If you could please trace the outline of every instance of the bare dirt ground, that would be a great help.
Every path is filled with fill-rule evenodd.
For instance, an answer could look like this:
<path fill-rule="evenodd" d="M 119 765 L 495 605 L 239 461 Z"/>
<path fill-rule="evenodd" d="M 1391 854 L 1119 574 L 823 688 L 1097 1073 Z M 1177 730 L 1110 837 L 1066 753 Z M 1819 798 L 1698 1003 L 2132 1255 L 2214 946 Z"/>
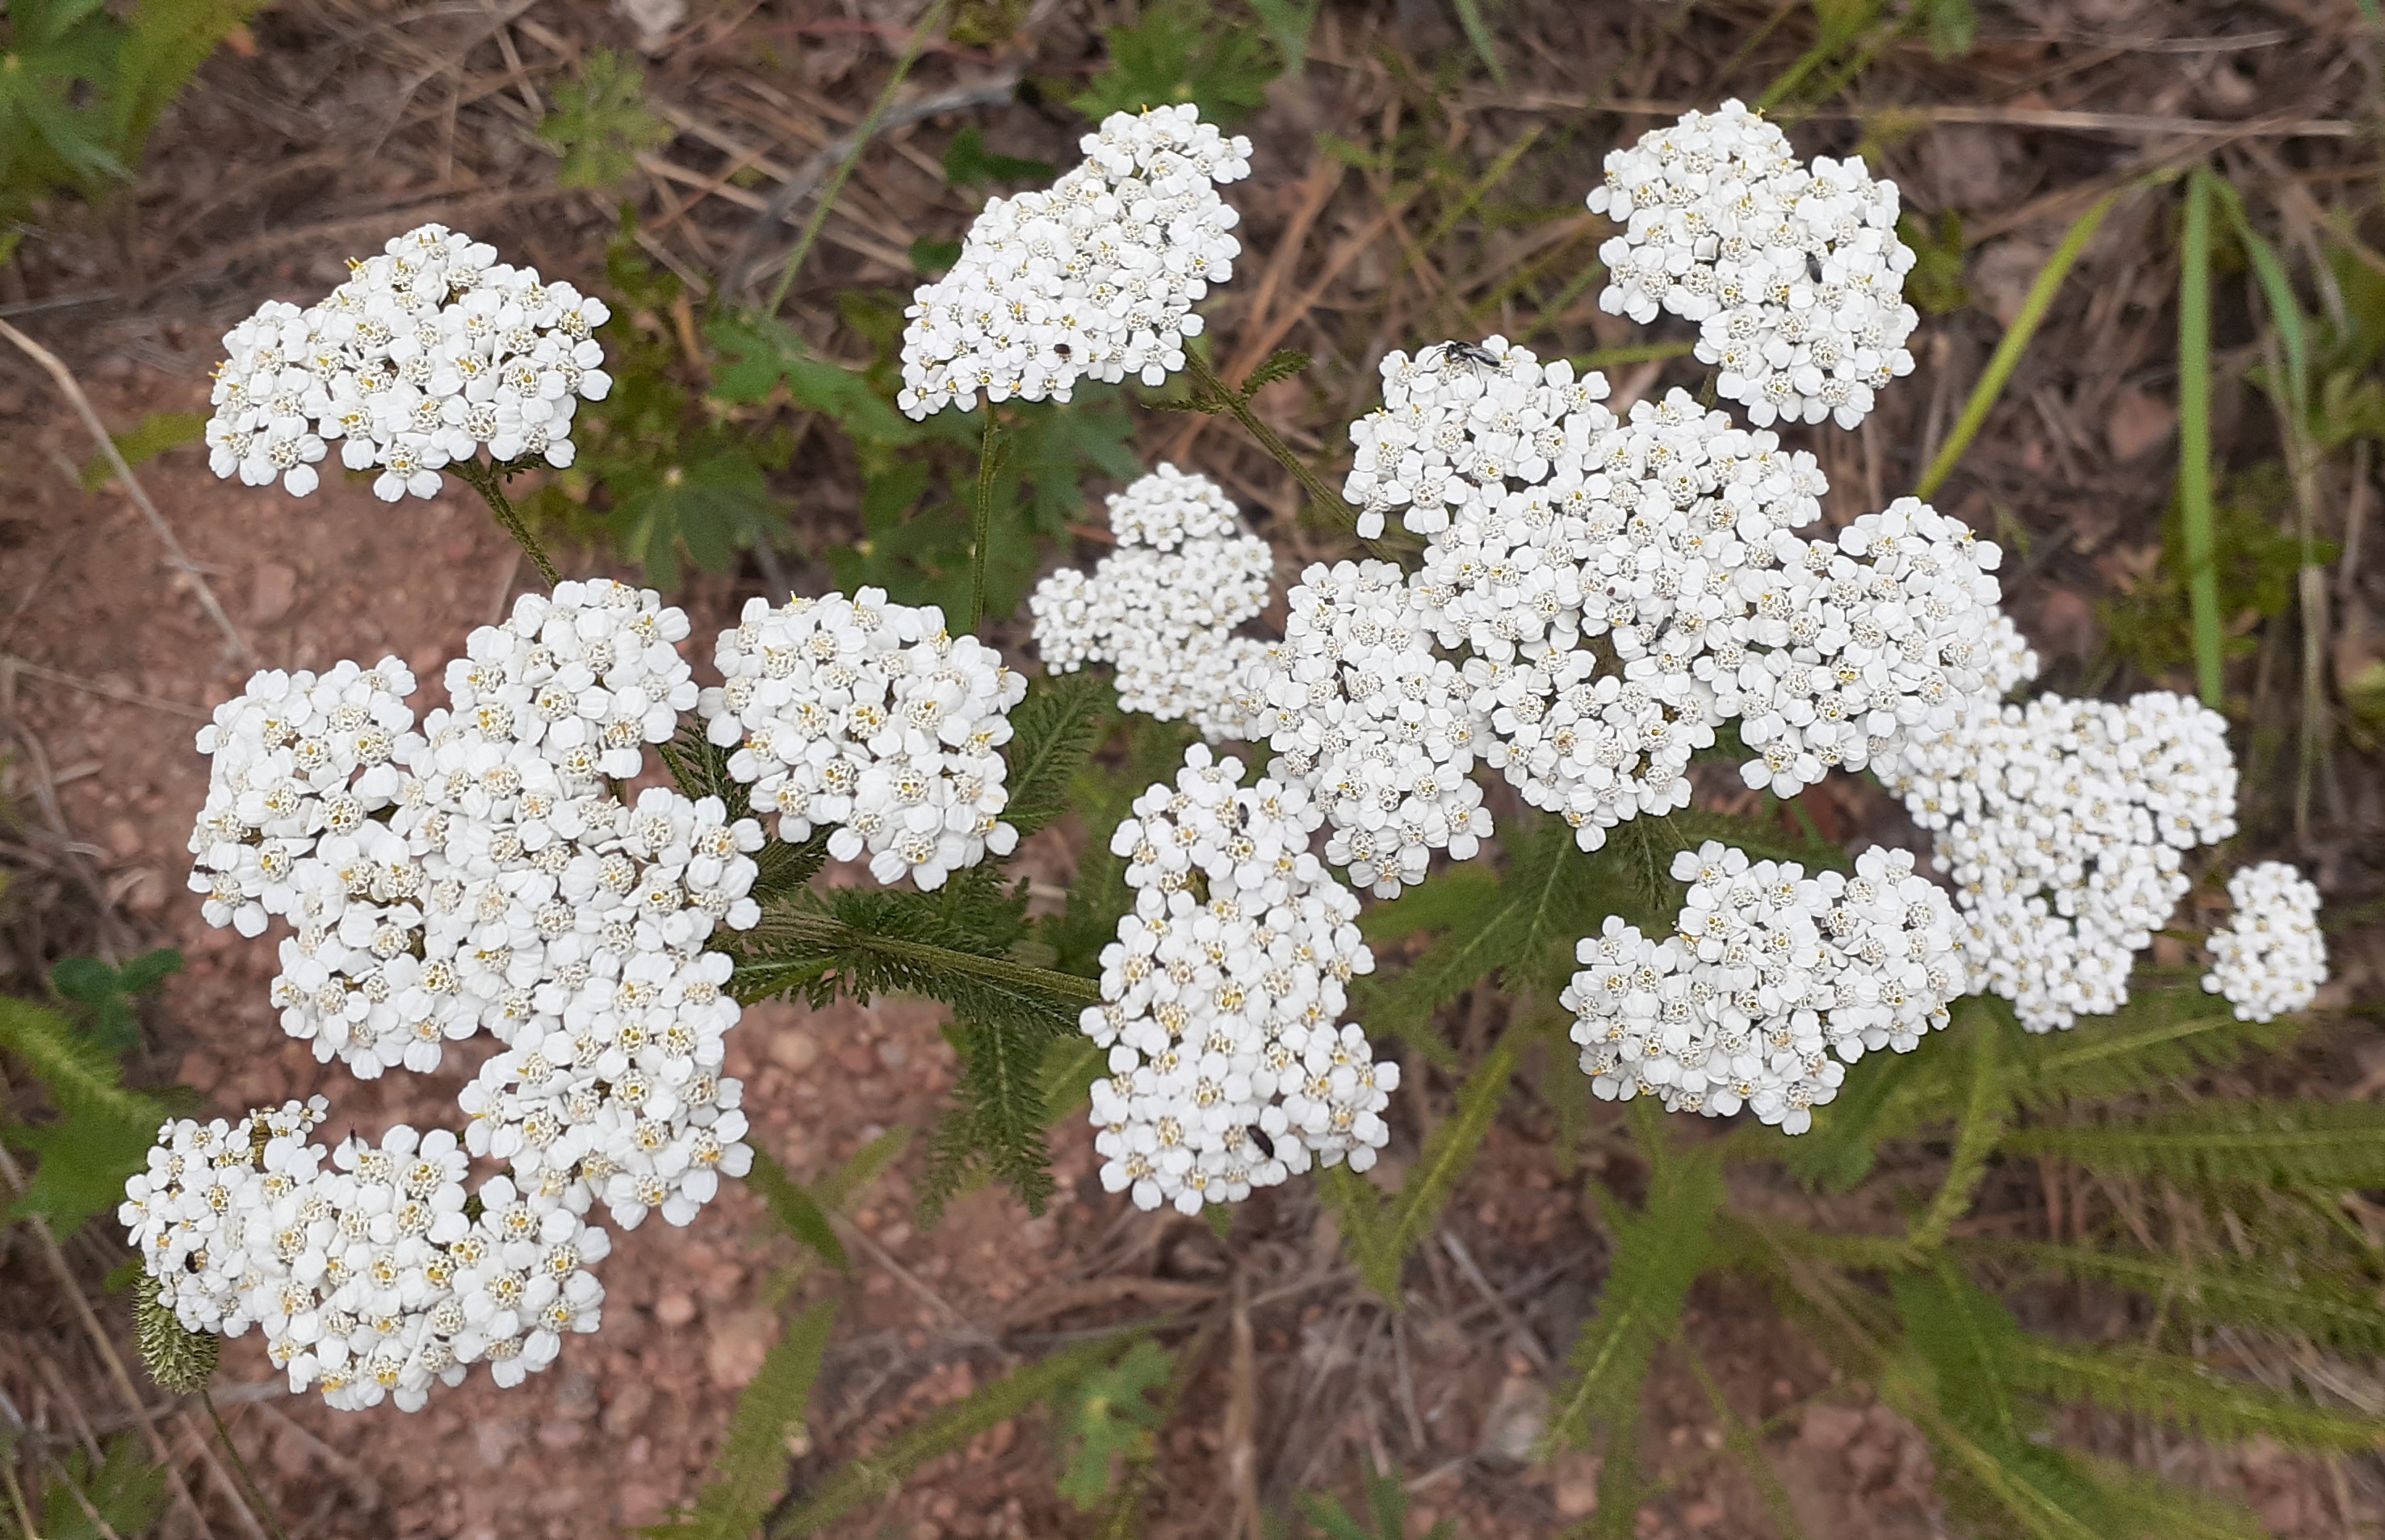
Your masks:
<path fill-rule="evenodd" d="M 843 1301 L 813 1423 L 791 1447 L 795 1485 L 1089 1325 L 1233 1300 L 1251 1331 L 1246 1417 L 1228 1369 L 1204 1375 L 1159 1447 L 1153 1534 L 1225 1535 L 1246 1485 L 1275 1509 L 1300 1489 L 1354 1490 L 1360 1456 L 1412 1477 L 1416 1533 L 1447 1516 L 1476 1540 L 1551 1535 L 1590 1513 L 1594 1459 L 1528 1460 L 1564 1353 L 1604 1277 L 1605 1235 L 1580 1173 L 1633 1190 L 1630 1160 L 1593 1143 L 1569 1168 L 1545 1099 L 1506 1119 L 1409 1277 L 1410 1308 L 1395 1317 L 1337 1259 L 1332 1223 L 1300 1189 L 1262 1195 L 1222 1242 L 1201 1223 L 1134 1213 L 1101 1192 L 1080 1121 L 1055 1129 L 1059 1195 L 1042 1219 L 984 1191 L 922 1228 L 911 1205 L 917 1146 L 856 1213 L 852 1275 L 812 1273 L 799 1294 Z M 464 225 L 556 274 L 594 280 L 611 214 L 601 199 L 553 188 L 551 160 L 525 142 L 529 106 L 588 46 L 629 44 L 631 28 L 593 3 L 491 9 L 331 4 L 306 17 L 268 13 L 169 120 L 136 205 L 118 218 L 66 213 L 5 277 L 0 304 L 70 360 L 111 427 L 204 405 L 216 334 L 261 298 L 322 288 L 343 255 L 428 217 Z M 49 830 L 59 868 L 97 882 L 123 935 L 189 955 L 150 1018 L 144 1076 L 191 1085 L 218 1113 L 333 1087 L 342 1124 L 448 1123 L 466 1067 L 354 1084 L 281 1036 L 265 1001 L 272 950 L 201 925 L 183 846 L 206 782 L 193 731 L 246 677 L 123 492 L 81 489 L 91 443 L 35 370 L 0 356 L 0 710 L 11 802 Z M 293 1536 L 583 1536 L 656 1521 L 699 1486 L 731 1404 L 779 1330 L 790 1247 L 734 1189 L 682 1233 L 656 1223 L 624 1238 L 605 1266 L 606 1327 L 518 1392 L 474 1382 L 417 1413 L 341 1414 L 280 1397 L 254 1338 L 227 1349 L 233 1430 Z M 2201 121 L 2365 115 L 2375 66 L 2333 6 L 2172 7 L 2078 0 L 1986 16 L 1968 76 L 1899 43 L 1866 81 L 1873 99 L 1994 103 L 2004 120 L 1940 126 L 1886 147 L 1911 205 L 1967 214 L 1978 309 L 1928 323 L 1921 371 L 1860 436 L 1826 439 L 1845 518 L 1910 484 L 2042 255 L 2086 196 L 2179 147 L 2157 136 L 2041 132 L 2029 114 L 2066 109 Z M 2168 480 L 2170 273 L 2146 258 L 2162 205 L 2128 204 L 2098 242 L 1944 505 L 2028 548 L 2015 607 L 2059 688 L 2117 689 L 2097 603 L 2150 568 Z M 427 678 L 535 578 L 468 494 L 389 509 L 337 477 L 306 503 L 216 482 L 190 449 L 144 466 L 142 478 L 263 665 L 298 668 L 393 652 Z M 1685 1354 L 1692 1348 L 1767 1444 L 1806 1534 L 1858 1540 L 1950 1534 L 1917 1434 L 1843 1386 L 1754 1291 L 1703 1288 L 1652 1389 L 1644 1458 L 1665 1489 L 1640 1520 L 1643 1536 L 1773 1534 Z M 1318 128 L 1369 142 L 1404 98 L 1383 58 L 1447 59 L 1458 35 L 1437 6 L 1332 8 L 1306 82 L 1280 84 L 1251 130 L 1266 147 L 1242 207 L 1277 321 L 1362 390 L 1380 352 L 1436 326 L 1432 283 L 1481 297 L 1459 273 L 1412 283 L 1373 188 L 1306 150 Z M 695 271 L 723 257 L 751 215 L 730 165 L 797 160 L 861 114 L 916 4 L 703 5 L 651 59 L 657 93 L 693 124 L 632 190 L 663 255 Z M 955 1068 L 933 1009 L 893 1000 L 867 1008 L 757 1007 L 730 1042 L 761 1143 L 800 1178 L 820 1176 L 887 1128 L 931 1126 Z M 1728 63 L 1772 7 L 1717 6 L 1704 31 L 1628 7 L 1513 4 L 1500 16 L 1512 63 L 1579 155 L 1527 197 L 1578 198 L 1614 130 L 1567 107 L 1592 58 L 1617 98 L 1692 101 L 1756 87 L 1804 44 L 1790 35 Z M 1049 1424 L 1030 1416 L 994 1428 L 838 1532 L 909 1537 L 1077 1535 L 1091 1523 L 1053 1493 Z M 2385 1534 L 2385 1483 L 2372 1460 L 2325 1466 L 2257 1447 L 2219 1452 L 2118 1423 L 2077 1423 L 2065 1434 L 2243 1496 L 2281 1536 Z M 888 255 L 967 218 L 928 167 L 957 119 L 897 130 L 828 225 L 829 248 L 790 313 L 828 338 L 839 284 L 905 281 Z M 28 1247 L 0 1256 L 0 1378 L 29 1418 L 56 1418 L 107 1382 Z M 2374 900 L 2385 814 L 2373 760 L 2338 755 L 2299 836 L 2276 788 L 2261 793 L 2249 840 L 2309 862 L 2332 904 Z M 1168 418 L 1145 426 L 1145 453 L 1189 453 L 1262 511 L 1293 507 L 1289 479 L 1215 427 L 1194 443 Z M 845 533 L 855 491 L 824 447 L 791 471 L 808 550 Z M 2333 667 L 2346 675 L 2372 657 L 2385 590 L 2374 560 L 2341 581 Z M 2300 642 L 2279 623 L 2262 629 L 2248 689 L 2256 727 L 2288 721 Z M 1043 7 L 1035 69 L 1064 78 L 1091 57 L 1085 6 Z M 998 108 L 1005 149 L 1063 159 L 1074 120 L 1055 106 Z M 1387 1181 L 1447 1105 L 1446 1087 L 1419 1072 L 1403 1096 Z M 1479 80 L 1447 137 L 1480 165 L 1512 127 Z M 761 577 L 697 577 L 680 593 L 704 641 Z M 243 1509 L 173 1423 L 216 1534 L 243 1534 Z M 2381 993 L 2372 943 L 2342 943 L 2335 1003 Z M 1268 397 L 1297 442 L 1330 444 L 1333 404 Z M 2302 1060 L 2310 1074 L 2366 1074 L 2369 1028 Z M 1582 299 L 1558 319 L 1571 350 L 1624 339 Z M 2228 31 L 2284 41 L 2192 53 L 2117 44 Z M 1892 824 L 1879 799 L 1850 790 L 1830 836 Z M 2266 432 L 2257 395 L 2221 404 L 2230 442 Z M 968 79 L 1004 57 L 955 48 L 926 73 Z M 121 1253 L 88 1236 L 69 1254 L 94 1283 Z M 2011 1194 L 2003 1222 L 2043 1234 L 2037 1196 Z M 1217 306 L 1224 337 L 1254 323 L 1245 289 Z M 1853 128 L 1826 117 L 1798 131 L 1847 148 Z M 2281 156 L 2279 140 L 2246 136 L 2229 153 Z"/>

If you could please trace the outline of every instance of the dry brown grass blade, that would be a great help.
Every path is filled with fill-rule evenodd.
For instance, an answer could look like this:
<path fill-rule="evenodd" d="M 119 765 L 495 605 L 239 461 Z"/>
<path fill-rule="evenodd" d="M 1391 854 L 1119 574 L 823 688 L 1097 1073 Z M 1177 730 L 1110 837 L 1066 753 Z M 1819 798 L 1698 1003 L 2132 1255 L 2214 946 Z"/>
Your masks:
<path fill-rule="evenodd" d="M 1231 1385 L 1224 1432 L 1226 1476 L 1235 1507 L 1230 1532 L 1250 1540 L 1266 1540 L 1258 1486 L 1255 1436 L 1257 1419 L 1255 1337 L 1251 1323 L 1247 1273 L 1238 1267 L 1233 1280 L 1231 1313 Z"/>

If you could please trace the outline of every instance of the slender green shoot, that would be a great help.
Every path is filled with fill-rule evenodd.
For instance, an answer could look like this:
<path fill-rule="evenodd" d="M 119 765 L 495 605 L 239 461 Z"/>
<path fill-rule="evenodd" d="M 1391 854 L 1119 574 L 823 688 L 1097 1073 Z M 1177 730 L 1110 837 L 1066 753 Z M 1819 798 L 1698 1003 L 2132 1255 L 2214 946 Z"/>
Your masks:
<path fill-rule="evenodd" d="M 1494 36 L 1483 13 L 1481 0 L 1455 0 L 1455 8 L 1471 47 L 1480 57 L 1495 82 L 1504 90 L 1508 86 L 1509 81 L 1498 53 Z"/>
<path fill-rule="evenodd" d="M 971 571 L 971 602 L 968 629 L 975 633 L 984 621 L 994 491 L 1003 453 L 998 414 L 991 400 L 985 405 L 986 417 L 972 516 Z"/>
<path fill-rule="evenodd" d="M 1937 492 L 1979 433 L 2028 347 L 2067 274 L 2120 197 L 2140 183 L 2129 183 L 2104 195 L 2079 216 L 2031 283 L 2021 307 L 1979 379 L 1948 438 L 1915 489 L 1915 495 L 1927 501 Z"/>
<path fill-rule="evenodd" d="M 2211 454 L 2211 327 L 2210 300 L 2212 174 L 2204 168 L 2190 178 L 2187 192 L 2179 295 L 2179 463 L 2178 489 L 2186 549 L 2191 625 L 2200 699 L 2215 710 L 2223 703 L 2223 638 L 2215 560 Z"/>

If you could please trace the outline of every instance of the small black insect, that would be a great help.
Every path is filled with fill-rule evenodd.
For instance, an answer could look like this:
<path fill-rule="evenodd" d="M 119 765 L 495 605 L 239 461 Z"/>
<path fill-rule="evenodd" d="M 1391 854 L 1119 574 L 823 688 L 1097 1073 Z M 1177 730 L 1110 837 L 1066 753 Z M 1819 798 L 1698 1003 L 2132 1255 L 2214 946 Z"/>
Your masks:
<path fill-rule="evenodd" d="M 1476 369 L 1498 370 L 1504 366 L 1504 359 L 1477 344 L 1453 341 L 1437 344 L 1427 351 L 1457 361 Z"/>

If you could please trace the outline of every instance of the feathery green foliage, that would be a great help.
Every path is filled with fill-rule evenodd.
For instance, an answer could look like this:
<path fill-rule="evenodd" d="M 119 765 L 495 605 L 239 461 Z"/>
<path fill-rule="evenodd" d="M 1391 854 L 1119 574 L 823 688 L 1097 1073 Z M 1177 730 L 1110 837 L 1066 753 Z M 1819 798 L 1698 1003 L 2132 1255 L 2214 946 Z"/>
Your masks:
<path fill-rule="evenodd" d="M 1131 802 L 1153 785 L 1171 780 L 1193 735 L 1184 723 L 1161 723 L 1138 714 L 1124 717 L 1124 764 L 1115 768 L 1092 764 L 1074 777 L 1069 801 L 1083 826 L 1086 838 L 1063 913 L 1042 922 L 1042 938 L 1055 952 L 1055 968 L 1087 975 L 1097 971 L 1100 951 L 1114 940 L 1118 917 L 1130 905 L 1123 859 L 1110 851 L 1109 841 L 1118 825 L 1131 812 Z"/>
<path fill-rule="evenodd" d="M 2180 1078 L 2233 1065 L 2255 1054 L 2284 1048 L 2308 1028 L 2306 1019 L 2288 1015 L 2267 1025 L 2238 1022 L 2228 1003 L 2191 984 L 2164 987 L 2139 981 L 2129 1002 L 2112 1015 L 2086 1019 L 2071 1031 L 2056 1034 L 2014 1034 L 2012 1091 L 2020 1105 L 2040 1108 L 2064 1103 L 2079 1106 L 2162 1091 Z M 1982 1004 L 2009 1020 L 2009 1007 L 1999 1000 L 1982 999 Z"/>
<path fill-rule="evenodd" d="M 961 1448 L 980 1434 L 1020 1414 L 1116 1359 L 1142 1335 L 1130 1332 L 1098 1339 L 1030 1363 L 984 1385 L 965 1399 L 943 1409 L 891 1440 L 873 1454 L 855 1459 L 837 1470 L 768 1530 L 770 1540 L 787 1540 L 816 1534 L 864 1505 L 892 1495 L 924 1463 Z"/>
<path fill-rule="evenodd" d="M 787 1324 L 755 1377 L 741 1393 L 714 1466 L 715 1473 L 688 1509 L 668 1521 L 637 1532 L 658 1540 L 747 1540 L 762 1523 L 786 1483 L 788 1443 L 803 1432 L 810 1400 L 834 1322 L 835 1302 L 823 1299 Z"/>
<path fill-rule="evenodd" d="M 1455 1113 L 1434 1127 L 1397 1194 L 1387 1200 L 1367 1177 L 1342 1165 L 1324 1172 L 1320 1191 L 1337 1213 L 1367 1283 L 1395 1310 L 1405 1308 L 1400 1277 L 1407 1255 L 1431 1233 L 1441 1211 L 1473 1161 L 1505 1097 L 1516 1066 L 1518 1028 L 1511 1027 L 1480 1061 L 1458 1090 Z"/>
<path fill-rule="evenodd" d="M 807 1187 L 793 1179 L 768 1151 L 757 1146 L 752 1148 L 752 1165 L 744 1180 L 763 1199 L 774 1221 L 789 1235 L 812 1248 L 824 1261 L 841 1271 L 850 1271 L 850 1261 L 829 1219 L 829 1213 Z"/>
<path fill-rule="evenodd" d="M 169 450 L 201 441 L 208 417 L 199 413 L 147 413 L 131 428 L 109 435 L 119 455 L 128 466 L 141 465 Z M 115 478 L 114 464 L 106 454 L 95 453 L 83 465 L 80 481 L 86 491 L 96 491 Z"/>
<path fill-rule="evenodd" d="M 1205 119 L 1230 125 L 1264 105 L 1264 87 L 1283 70 L 1288 58 L 1272 38 L 1282 35 L 1280 28 L 1258 29 L 1217 15 L 1212 0 L 1160 0 L 1145 6 L 1135 24 L 1104 29 L 1110 66 L 1068 102 L 1070 106 L 1096 121 L 1114 112 L 1196 102 Z"/>
<path fill-rule="evenodd" d="M 141 1168 L 161 1124 L 173 1113 L 169 1100 L 122 1087 L 119 1054 L 53 1011 L 17 998 L 0 996 L 0 1050 L 22 1062 L 46 1091 L 59 1115 L 44 1125 L 13 1125 L 5 1132 L 9 1143 L 36 1154 L 39 1163 L 29 1190 L 19 1197 L 9 1216 L 39 1215 L 48 1220 L 62 1238 L 122 1199 L 124 1180 Z"/>
<path fill-rule="evenodd" d="M 1653 1170 L 1644 1206 L 1637 1213 L 1627 1211 L 1601 1187 L 1596 1189 L 1611 1239 L 1609 1271 L 1596 1313 L 1582 1328 L 1569 1356 L 1570 1382 L 1559 1397 L 1550 1423 L 1552 1437 L 1586 1446 L 1597 1432 L 1636 1428 L 1641 1395 L 1655 1351 L 1677 1329 L 1687 1294 L 1713 1253 L 1712 1221 L 1724 1198 L 1720 1161 L 1710 1149 L 1666 1152 Z"/>
<path fill-rule="evenodd" d="M 1379 1472 L 1367 1455 L 1360 1454 L 1364 1513 L 1355 1516 L 1330 1493 L 1300 1493 L 1293 1499 L 1298 1519 L 1315 1526 L 1326 1540 L 1407 1540 L 1408 1495 L 1404 1473 L 1397 1466 Z M 1455 1519 L 1444 1518 L 1436 1522 L 1420 1540 L 1456 1540 L 1458 1531 Z"/>
<path fill-rule="evenodd" d="M 94 1462 L 81 1447 L 71 1447 L 59 1461 L 56 1474 L 44 1485 L 42 1540 L 103 1540 L 146 1534 L 161 1517 L 168 1503 L 168 1471 L 152 1462 L 146 1443 L 139 1430 L 130 1430 L 108 1441 L 101 1459 Z"/>
<path fill-rule="evenodd" d="M 2123 1287 L 2154 1298 L 2179 1320 L 2246 1327 L 2269 1332 L 2296 1332 L 2344 1351 L 2385 1353 L 2385 1312 L 2373 1287 L 2362 1287 L 2341 1269 L 2304 1268 L 2293 1255 L 2264 1251 L 2251 1265 L 2215 1263 L 2180 1256 L 2112 1248 L 2006 1240 L 1965 1242 L 1965 1252 L 2010 1267 Z"/>
<path fill-rule="evenodd" d="M 954 1106 L 931 1136 L 929 1164 L 919 1191 L 919 1211 L 924 1222 L 933 1223 L 949 1199 L 978 1172 L 1009 1186 L 1031 1214 L 1042 1215 L 1054 1189 L 1044 1133 L 1050 1122 L 1043 1071 L 1048 1049 L 1065 1040 L 1058 1033 L 1002 1022 L 963 1021 L 955 1022 L 962 1062 Z"/>
<path fill-rule="evenodd" d="M 1013 738 L 1007 748 L 1009 802 L 1003 815 L 1024 838 L 1053 822 L 1074 806 L 1070 792 L 1093 750 L 1105 735 L 1112 719 L 1116 699 L 1109 687 L 1093 675 L 1081 672 L 1037 678 L 1010 717 Z"/>
<path fill-rule="evenodd" d="M 675 132 L 645 104 L 643 69 L 639 64 L 610 48 L 598 48 L 581 62 L 572 80 L 554 88 L 555 106 L 538 125 L 536 136 L 562 157 L 556 180 L 563 186 L 599 189 L 610 187 L 635 174 L 638 156 L 669 143 Z"/>
<path fill-rule="evenodd" d="M 2058 1155 L 2104 1173 L 2141 1176 L 2162 1175 L 2182 1185 L 2204 1186 L 2298 1184 L 2339 1187 L 2385 1186 L 2385 1108 L 2369 1103 L 2228 1099 L 2097 1124 L 2043 1124 L 2016 1131 L 2004 1147 L 2015 1153 Z"/>
<path fill-rule="evenodd" d="M 2203 703 L 2216 710 L 2223 702 L 2223 618 L 2219 606 L 2213 524 L 2211 429 L 2211 340 L 2212 175 L 2200 167 L 2188 181 L 2179 283 L 2179 469 L 2178 483 L 2185 557 L 2184 577 L 2190 602 L 2196 672 Z"/>
<path fill-rule="evenodd" d="M 1166 1408 L 1149 1397 L 1167 1387 L 1177 1365 L 1170 1353 L 1146 1338 L 1136 1342 L 1123 1356 L 1060 1390 L 1052 1399 L 1060 1422 L 1058 1432 L 1062 1468 L 1056 1489 L 1080 1511 L 1095 1510 L 1109 1497 L 1122 1472 L 1150 1463 L 1156 1456 L 1155 1431 Z"/>
<path fill-rule="evenodd" d="M 2385 1446 L 2385 1421 L 2326 1407 L 2215 1373 L 2193 1360 L 2141 1348 L 2072 1347 L 2032 1337 L 2019 1341 L 2004 1371 L 2017 1386 L 2060 1400 L 2090 1402 L 2108 1410 L 2154 1418 L 2217 1441 L 2267 1436 L 2294 1448 L 2354 1450 Z"/>

